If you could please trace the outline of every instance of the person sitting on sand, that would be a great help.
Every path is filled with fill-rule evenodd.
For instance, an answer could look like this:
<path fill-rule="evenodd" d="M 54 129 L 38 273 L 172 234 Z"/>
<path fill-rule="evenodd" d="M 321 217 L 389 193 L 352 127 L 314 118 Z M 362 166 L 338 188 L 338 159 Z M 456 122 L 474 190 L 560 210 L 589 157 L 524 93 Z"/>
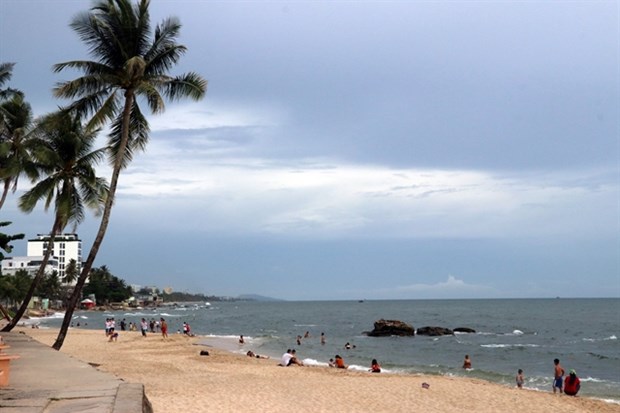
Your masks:
<path fill-rule="evenodd" d="M 564 385 L 564 394 L 572 396 L 576 396 L 580 389 L 580 379 L 578 378 L 574 369 L 571 369 L 569 376 L 565 378 Z"/>
<path fill-rule="evenodd" d="M 294 349 L 287 349 L 287 352 L 283 354 L 282 358 L 281 359 L 280 366 L 282 366 L 286 367 L 291 365 L 294 364 L 298 365 L 303 366 L 303 363 L 297 359 L 296 354 L 296 350 Z"/>
<path fill-rule="evenodd" d="M 341 356 L 337 355 L 335 357 L 335 364 L 337 368 L 343 369 L 347 369 L 348 367 L 349 366 L 345 365 L 344 361 Z"/>
<path fill-rule="evenodd" d="M 280 364 L 278 365 L 286 367 L 290 365 L 290 361 L 292 357 L 293 357 L 291 353 L 292 351 L 291 349 L 287 349 L 287 351 L 282 355 Z"/>
<path fill-rule="evenodd" d="M 117 341 L 119 335 L 115 330 L 114 328 L 111 328 L 108 335 L 109 339 L 108 342 Z"/>
<path fill-rule="evenodd" d="M 245 354 L 249 357 L 263 359 L 268 359 L 271 357 L 267 356 L 259 355 L 254 353 L 254 352 L 250 350 Z"/>
<path fill-rule="evenodd" d="M 469 355 L 465 355 L 465 358 L 463 364 L 463 369 L 471 369 L 472 367 L 471 359 L 470 359 Z"/>
<path fill-rule="evenodd" d="M 524 376 L 523 371 L 522 369 L 518 369 L 518 372 L 515 379 L 517 387 L 520 389 L 523 387 L 524 381 Z"/>
<path fill-rule="evenodd" d="M 291 351 L 292 357 L 290 360 L 289 365 L 294 364 L 301 366 L 303 366 L 304 365 L 302 361 L 297 358 L 295 349 L 294 349 Z"/>
<path fill-rule="evenodd" d="M 371 366 L 370 371 L 373 373 L 380 373 L 381 371 L 381 367 L 377 361 L 376 359 L 373 359 L 371 363 Z"/>

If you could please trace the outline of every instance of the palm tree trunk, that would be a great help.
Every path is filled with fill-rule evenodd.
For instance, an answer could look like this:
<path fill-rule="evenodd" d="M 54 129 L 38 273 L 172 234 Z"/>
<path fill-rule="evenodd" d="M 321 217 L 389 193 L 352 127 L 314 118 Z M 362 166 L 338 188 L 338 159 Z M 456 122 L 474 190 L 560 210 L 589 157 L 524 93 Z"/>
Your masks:
<path fill-rule="evenodd" d="M 2 319 L 3 318 L 10 322 L 11 320 L 11 318 L 7 310 L 0 303 L 0 315 L 2 315 Z"/>
<path fill-rule="evenodd" d="M 4 204 L 5 201 L 10 188 L 11 183 L 11 179 L 5 179 L 4 181 L 4 185 L 2 195 L 0 199 L 0 210 Z"/>
<path fill-rule="evenodd" d="M 105 204 L 100 226 L 86 261 L 83 266 L 79 277 L 69 300 L 58 336 L 52 347 L 57 350 L 61 349 L 73 316 L 73 313 L 81 296 L 82 289 L 88 277 L 108 227 L 119 176 L 122 168 L 123 160 L 129 140 L 129 126 L 131 111 L 135 98 L 132 90 L 125 91 L 125 105 L 123 110 L 122 129 L 122 136 L 118 151 L 115 161 L 109 188 L 109 193 Z"/>
<path fill-rule="evenodd" d="M 45 268 L 47 265 L 53 249 L 53 245 L 56 235 L 60 229 L 61 218 L 57 215 L 56 217 L 44 256 L 36 275 L 33 280 L 20 307 L 13 318 L 1 331 L 4 332 L 10 332 L 18 323 L 24 314 L 32 298 L 37 287 L 45 273 Z"/>

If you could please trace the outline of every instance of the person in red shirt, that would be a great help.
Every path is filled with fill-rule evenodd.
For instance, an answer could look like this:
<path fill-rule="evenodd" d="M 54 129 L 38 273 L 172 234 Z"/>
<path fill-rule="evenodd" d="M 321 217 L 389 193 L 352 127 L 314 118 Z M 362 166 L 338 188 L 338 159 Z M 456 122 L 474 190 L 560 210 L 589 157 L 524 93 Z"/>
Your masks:
<path fill-rule="evenodd" d="M 578 378 L 574 369 L 571 369 L 569 376 L 565 379 L 564 384 L 564 394 L 572 396 L 576 396 L 580 388 L 580 379 Z"/>
<path fill-rule="evenodd" d="M 346 369 L 347 369 L 348 366 L 345 365 L 344 361 L 341 356 L 337 355 L 335 357 L 335 365 L 337 368 Z"/>

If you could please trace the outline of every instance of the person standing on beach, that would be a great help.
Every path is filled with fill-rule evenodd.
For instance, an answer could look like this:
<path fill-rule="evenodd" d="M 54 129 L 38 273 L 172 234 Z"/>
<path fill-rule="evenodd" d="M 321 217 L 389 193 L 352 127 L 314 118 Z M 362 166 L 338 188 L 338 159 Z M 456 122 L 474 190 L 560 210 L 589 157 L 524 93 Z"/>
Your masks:
<path fill-rule="evenodd" d="M 515 379 L 516 380 L 516 384 L 519 389 L 522 389 L 524 382 L 524 378 L 523 371 L 522 369 L 518 369 L 518 372 Z"/>
<path fill-rule="evenodd" d="M 141 332 L 143 337 L 145 337 L 147 336 L 148 324 L 145 318 L 142 318 L 141 321 Z"/>
<path fill-rule="evenodd" d="M 560 394 L 562 393 L 563 385 L 563 377 L 565 373 L 565 372 L 560 363 L 559 359 L 555 358 L 557 359 L 554 359 L 554 372 L 553 391 L 554 395 L 558 389 Z"/>
<path fill-rule="evenodd" d="M 168 332 L 167 334 L 168 328 L 168 327 L 167 323 L 164 318 L 161 318 L 160 321 L 160 327 L 163 339 L 167 339 L 168 337 Z"/>

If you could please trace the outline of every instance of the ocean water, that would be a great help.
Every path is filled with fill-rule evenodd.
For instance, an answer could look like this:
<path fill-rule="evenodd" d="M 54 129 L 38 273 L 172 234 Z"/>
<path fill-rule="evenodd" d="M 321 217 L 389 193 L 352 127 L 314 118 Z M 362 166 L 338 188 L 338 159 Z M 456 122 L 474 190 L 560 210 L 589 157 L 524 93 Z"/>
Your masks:
<path fill-rule="evenodd" d="M 554 358 L 559 358 L 565 370 L 575 369 L 582 382 L 581 394 L 620 404 L 620 299 L 499 299 L 495 300 L 438 300 L 274 302 L 222 302 L 187 304 L 183 307 L 148 310 L 105 312 L 76 312 L 74 322 L 82 327 L 103 329 L 105 317 L 137 322 L 142 318 L 167 318 L 171 334 L 180 329 L 184 320 L 191 325 L 193 333 L 207 337 L 206 344 L 243 354 L 249 350 L 278 359 L 287 348 L 295 348 L 299 357 L 307 364 L 324 366 L 338 353 L 352 369 L 367 370 L 373 358 L 377 358 L 385 373 L 433 374 L 473 377 L 514 387 L 517 370 L 523 368 L 526 378 L 525 387 L 545 391 L 551 391 Z M 374 321 L 382 318 L 402 320 L 414 326 L 469 327 L 475 329 L 476 333 L 437 337 L 368 337 L 363 332 L 372 330 Z M 60 325 L 61 319 L 47 318 L 36 321 L 51 327 Z M 469 354 L 474 368 L 465 371 L 461 366 L 465 354 Z M 295 338 L 307 332 L 311 335 L 298 345 Z M 320 333 L 325 332 L 326 344 L 320 345 Z M 243 333 L 246 343 L 240 346 L 238 338 Z M 356 347 L 349 350 L 343 349 L 347 342 Z"/>

